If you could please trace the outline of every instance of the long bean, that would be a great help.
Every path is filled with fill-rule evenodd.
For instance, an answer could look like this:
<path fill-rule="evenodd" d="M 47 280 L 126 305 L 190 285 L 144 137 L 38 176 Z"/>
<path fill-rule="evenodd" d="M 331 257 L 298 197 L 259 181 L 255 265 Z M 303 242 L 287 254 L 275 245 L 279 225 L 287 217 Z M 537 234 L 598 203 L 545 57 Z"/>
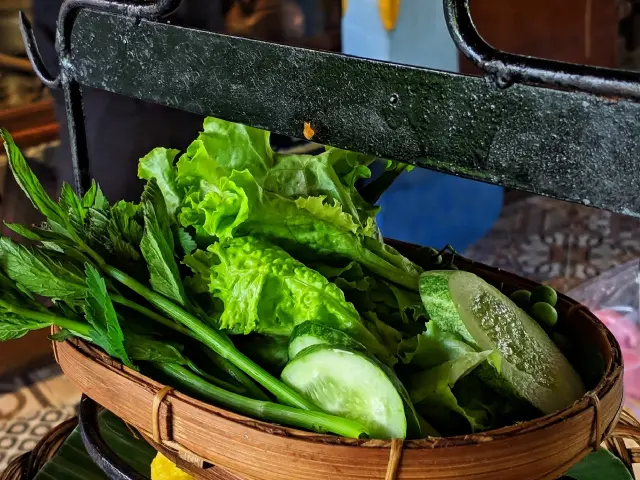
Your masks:
<path fill-rule="evenodd" d="M 140 295 L 170 318 L 178 322 L 189 329 L 197 339 L 206 345 L 223 358 L 228 360 L 274 395 L 281 403 L 306 410 L 319 411 L 318 407 L 273 376 L 234 347 L 222 334 L 178 306 L 165 297 L 157 293 L 123 272 L 114 267 L 103 263 L 101 267 L 105 273 L 115 280 L 121 283 Z"/>
<path fill-rule="evenodd" d="M 307 411 L 270 402 L 251 399 L 222 389 L 205 381 L 180 365 L 163 363 L 153 365 L 170 378 L 177 386 L 185 388 L 202 396 L 220 406 L 251 417 L 288 426 L 302 428 L 322 433 L 330 432 L 344 437 L 357 438 L 367 435 L 367 430 L 361 425 L 355 421 L 317 411 Z"/>
<path fill-rule="evenodd" d="M 245 389 L 247 394 L 254 398 L 264 400 L 269 400 L 269 398 L 254 382 L 250 377 L 228 360 L 224 359 L 209 348 L 205 351 L 209 360 L 216 366 L 225 372 Z M 195 339 L 199 341 L 197 335 L 187 328 L 180 324 L 161 315 L 154 311 L 126 298 L 119 295 L 110 294 L 112 301 L 131 309 L 185 336 Z"/>

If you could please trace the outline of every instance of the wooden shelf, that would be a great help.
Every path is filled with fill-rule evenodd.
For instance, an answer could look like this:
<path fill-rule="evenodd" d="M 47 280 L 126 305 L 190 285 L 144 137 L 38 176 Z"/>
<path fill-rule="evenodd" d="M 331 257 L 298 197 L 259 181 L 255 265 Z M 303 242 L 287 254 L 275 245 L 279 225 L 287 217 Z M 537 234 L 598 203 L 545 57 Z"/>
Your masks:
<path fill-rule="evenodd" d="M 4 110 L 0 110 L 0 126 L 7 129 L 12 135 L 17 144 L 23 149 L 31 147 L 58 139 L 59 127 L 55 117 L 53 102 L 51 98 L 23 106 Z"/>

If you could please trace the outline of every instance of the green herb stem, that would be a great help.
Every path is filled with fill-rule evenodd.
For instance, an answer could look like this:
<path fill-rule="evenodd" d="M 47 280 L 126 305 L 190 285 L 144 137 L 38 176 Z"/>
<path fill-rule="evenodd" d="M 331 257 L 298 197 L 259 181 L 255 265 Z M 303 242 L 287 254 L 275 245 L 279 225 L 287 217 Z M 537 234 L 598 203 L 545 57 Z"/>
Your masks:
<path fill-rule="evenodd" d="M 251 399 L 222 389 L 205 381 L 185 368 L 175 364 L 153 364 L 178 385 L 199 394 L 218 405 L 244 415 L 283 425 L 301 428 L 321 433 L 330 432 L 344 437 L 359 438 L 367 435 L 366 429 L 357 422 L 347 419 L 320 412 L 311 412 L 269 402 Z"/>
<path fill-rule="evenodd" d="M 206 349 L 205 352 L 210 360 L 219 368 L 224 371 L 234 380 L 243 387 L 247 394 L 256 399 L 269 400 L 269 398 L 254 382 L 250 377 L 228 360 L 223 358 L 210 349 Z M 163 316 L 152 310 L 145 307 L 134 301 L 128 299 L 119 295 L 111 294 L 110 296 L 113 302 L 131 309 L 183 335 L 194 339 L 200 341 L 199 337 L 190 330 L 182 325 Z M 220 332 L 221 337 L 231 343 L 231 341 Z"/>
<path fill-rule="evenodd" d="M 317 406 L 305 399 L 292 389 L 274 377 L 235 348 L 225 337 L 197 318 L 185 311 L 163 296 L 155 292 L 116 268 L 105 264 L 102 269 L 110 276 L 131 289 L 143 297 L 150 303 L 174 320 L 180 323 L 192 331 L 197 339 L 209 347 L 222 357 L 228 360 L 273 394 L 280 401 L 288 405 L 307 410 L 319 410 Z"/>
<path fill-rule="evenodd" d="M 67 329 L 84 337 L 91 337 L 91 326 L 86 323 L 61 317 L 53 314 L 20 307 L 0 299 L 0 306 L 8 311 L 20 316 L 34 320 L 43 325 L 54 325 L 63 329 Z"/>
<path fill-rule="evenodd" d="M 163 316 L 152 310 L 145 307 L 134 301 L 128 299 L 119 295 L 113 294 L 111 292 L 110 297 L 113 302 L 119 304 L 137 312 L 152 320 L 153 320 L 185 336 L 198 339 L 193 332 L 181 325 Z"/>
<path fill-rule="evenodd" d="M 204 371 L 191 361 L 187 360 L 188 361 L 187 366 L 191 371 L 212 384 L 225 390 L 238 394 L 242 394 L 246 393 L 245 389 L 242 386 L 230 383 L 220 379 Z"/>
<path fill-rule="evenodd" d="M 245 388 L 247 395 L 255 399 L 268 401 L 270 399 L 263 390 L 260 389 L 249 376 L 228 360 L 220 356 L 207 347 L 204 352 L 207 357 L 214 365 L 228 374 L 232 378 L 239 383 Z"/>
<path fill-rule="evenodd" d="M 393 265 L 383 258 L 367 248 L 362 248 L 362 254 L 360 258 L 361 263 L 374 273 L 396 284 L 404 287 L 413 292 L 418 292 L 419 277 L 404 271 Z"/>

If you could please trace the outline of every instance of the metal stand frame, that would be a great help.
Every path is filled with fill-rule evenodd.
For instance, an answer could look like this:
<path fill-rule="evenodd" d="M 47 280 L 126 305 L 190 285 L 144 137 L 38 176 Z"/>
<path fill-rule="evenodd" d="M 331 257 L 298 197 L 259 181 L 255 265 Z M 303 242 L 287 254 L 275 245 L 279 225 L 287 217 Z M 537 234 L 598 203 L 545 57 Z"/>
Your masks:
<path fill-rule="evenodd" d="M 85 190 L 90 178 L 82 101 L 81 86 L 97 88 L 172 107 L 252 125 L 285 135 L 301 137 L 305 121 L 317 132 L 313 141 L 411 163 L 418 166 L 640 217 L 640 102 L 640 81 L 637 73 L 576 65 L 513 55 L 497 51 L 483 41 L 472 22 L 468 0 L 444 0 L 447 21 L 452 37 L 462 52 L 487 73 L 485 79 L 284 46 L 169 25 L 158 20 L 178 8 L 181 0 L 160 0 L 142 5 L 116 0 L 67 0 L 60 13 L 56 43 L 60 68 L 56 78 L 46 71 L 38 51 L 29 22 L 21 15 L 22 34 L 35 71 L 47 86 L 64 89 L 77 190 Z"/>

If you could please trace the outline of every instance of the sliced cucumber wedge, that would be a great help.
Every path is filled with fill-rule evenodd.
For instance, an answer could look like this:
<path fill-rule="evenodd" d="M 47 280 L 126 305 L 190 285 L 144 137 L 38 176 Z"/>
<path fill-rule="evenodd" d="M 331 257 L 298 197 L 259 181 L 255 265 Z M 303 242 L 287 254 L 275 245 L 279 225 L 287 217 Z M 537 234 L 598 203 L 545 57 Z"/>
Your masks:
<path fill-rule="evenodd" d="M 310 346 L 324 344 L 345 347 L 351 350 L 362 352 L 366 352 L 366 348 L 360 343 L 347 334 L 341 331 L 319 323 L 308 321 L 296 326 L 293 330 L 289 340 L 289 359 L 295 358 L 299 352 Z"/>
<path fill-rule="evenodd" d="M 481 370 L 484 380 L 499 388 L 506 390 L 523 398 L 546 414 L 565 408 L 584 395 L 585 388 L 581 378 L 542 328 L 510 299 L 495 288 L 474 274 L 462 271 L 431 271 L 422 274 L 420 284 L 421 297 L 431 320 L 443 330 L 455 333 L 478 351 L 497 350 L 503 356 L 498 369 L 491 371 L 486 368 Z"/>
<path fill-rule="evenodd" d="M 312 345 L 300 352 L 283 370 L 281 377 L 284 382 L 308 398 L 326 412 L 346 418 L 356 420 L 368 429 L 373 439 L 406 438 L 407 424 L 402 398 L 391 381 L 380 367 L 364 354 L 341 347 L 322 345 Z"/>
<path fill-rule="evenodd" d="M 425 419 L 421 421 L 410 398 L 409 394 L 393 369 L 389 367 L 367 352 L 366 348 L 347 334 L 339 330 L 334 329 L 323 324 L 312 322 L 306 322 L 295 327 L 290 338 L 289 349 L 289 358 L 293 360 L 299 352 L 312 345 L 327 345 L 341 347 L 358 352 L 366 356 L 383 370 L 400 395 L 404 403 L 407 422 L 407 431 L 409 438 L 422 438 L 426 436 L 440 436 L 436 429 L 429 425 Z"/>

